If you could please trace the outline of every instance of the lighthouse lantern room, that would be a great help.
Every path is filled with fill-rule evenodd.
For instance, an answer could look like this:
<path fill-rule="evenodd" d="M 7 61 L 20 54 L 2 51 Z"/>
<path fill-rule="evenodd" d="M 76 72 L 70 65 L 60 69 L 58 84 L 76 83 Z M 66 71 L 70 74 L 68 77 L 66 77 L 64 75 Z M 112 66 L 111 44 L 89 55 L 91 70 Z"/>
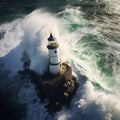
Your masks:
<path fill-rule="evenodd" d="M 56 39 L 52 34 L 51 32 L 49 39 L 48 37 L 48 43 L 47 47 L 49 52 L 49 72 L 52 74 L 59 74 L 60 70 L 60 60 L 58 48 L 59 46 L 58 41 L 57 43 Z"/>

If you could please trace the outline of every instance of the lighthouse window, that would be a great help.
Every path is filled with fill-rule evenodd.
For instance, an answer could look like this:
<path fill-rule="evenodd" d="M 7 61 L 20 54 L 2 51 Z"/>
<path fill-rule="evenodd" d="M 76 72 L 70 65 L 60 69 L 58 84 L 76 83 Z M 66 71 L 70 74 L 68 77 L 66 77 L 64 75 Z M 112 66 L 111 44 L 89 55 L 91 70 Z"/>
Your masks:
<path fill-rule="evenodd" d="M 56 53 L 57 53 L 56 49 L 55 52 Z"/>

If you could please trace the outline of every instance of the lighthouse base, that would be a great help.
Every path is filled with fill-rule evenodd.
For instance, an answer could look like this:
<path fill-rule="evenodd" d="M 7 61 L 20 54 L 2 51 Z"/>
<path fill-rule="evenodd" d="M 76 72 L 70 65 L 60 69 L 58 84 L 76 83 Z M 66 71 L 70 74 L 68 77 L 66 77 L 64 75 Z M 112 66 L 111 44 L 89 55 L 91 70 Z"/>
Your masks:
<path fill-rule="evenodd" d="M 70 66 L 65 63 L 62 63 L 62 69 L 63 69 L 60 73 L 56 75 L 52 75 L 51 73 L 47 72 L 42 76 L 37 74 L 33 71 L 28 69 L 23 71 L 18 72 L 20 73 L 20 74 L 25 76 L 26 75 L 32 76 L 32 80 L 36 85 L 39 91 L 39 94 L 40 96 L 43 100 L 47 98 L 49 100 L 49 104 L 46 106 L 49 112 L 54 112 L 60 110 L 60 108 L 64 105 L 69 105 L 71 101 L 71 100 L 75 93 L 79 85 L 77 79 L 72 74 L 72 70 Z"/>
<path fill-rule="evenodd" d="M 50 101 L 47 107 L 48 107 L 49 111 L 56 111 L 60 109 L 63 105 L 68 105 L 66 106 L 70 105 L 70 103 L 72 99 L 72 98 L 74 95 L 78 87 L 78 83 L 76 78 L 73 76 L 72 75 L 71 81 L 70 79 L 67 83 L 66 81 L 58 85 L 57 85 L 51 89 L 49 89 L 48 85 L 44 88 L 46 89 L 45 91 L 45 95 L 49 100 Z M 49 91 L 49 92 L 46 91 L 50 90 Z"/>
<path fill-rule="evenodd" d="M 44 95 L 48 98 L 50 102 L 48 106 L 48 109 L 50 109 L 50 111 L 55 111 L 61 108 L 61 106 L 66 105 L 68 105 L 70 102 L 77 89 L 79 84 L 78 83 L 77 78 L 72 75 L 72 71 L 71 67 L 67 64 L 66 63 L 62 63 L 61 66 L 61 72 L 59 74 L 55 75 L 52 74 L 48 72 L 44 73 L 43 77 L 42 75 L 43 87 Z"/>

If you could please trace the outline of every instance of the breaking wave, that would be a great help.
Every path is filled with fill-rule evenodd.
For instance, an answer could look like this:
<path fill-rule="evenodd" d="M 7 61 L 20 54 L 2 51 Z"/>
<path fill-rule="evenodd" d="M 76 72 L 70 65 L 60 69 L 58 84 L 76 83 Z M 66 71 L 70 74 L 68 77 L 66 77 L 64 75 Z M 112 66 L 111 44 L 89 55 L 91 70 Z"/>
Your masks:
<path fill-rule="evenodd" d="M 64 106 L 61 111 L 54 114 L 54 116 L 50 116 L 45 107 L 45 103 L 41 103 L 34 85 L 27 78 L 23 84 L 19 89 L 18 98 L 19 96 L 19 102 L 23 104 L 27 104 L 27 120 L 45 120 L 49 119 L 64 120 L 82 120 L 87 119 L 108 120 L 119 120 L 120 116 L 119 114 L 120 110 L 120 106 L 119 99 L 120 95 L 119 90 L 120 80 L 119 82 L 120 74 L 119 75 L 120 67 L 120 45 L 115 40 L 111 41 L 101 34 L 102 24 L 99 24 L 99 26 L 96 26 L 96 21 L 86 20 L 84 19 L 83 14 L 80 7 L 74 7 L 68 6 L 65 10 L 55 15 L 49 13 L 42 10 L 38 10 L 34 11 L 30 14 L 24 18 L 0 26 L 0 32 L 4 31 L 5 32 L 0 41 L 0 60 L 1 70 L 0 74 L 2 74 L 8 70 L 9 70 L 10 75 L 15 75 L 18 71 L 23 69 L 23 64 L 21 60 L 23 55 L 23 52 L 26 51 L 30 58 L 31 63 L 29 68 L 41 74 L 47 69 L 48 55 L 46 46 L 48 35 L 52 32 L 59 42 L 60 46 L 60 54 L 62 61 L 68 61 L 72 67 L 75 75 L 76 75 L 80 83 L 80 85 L 74 98 L 69 109 Z"/>

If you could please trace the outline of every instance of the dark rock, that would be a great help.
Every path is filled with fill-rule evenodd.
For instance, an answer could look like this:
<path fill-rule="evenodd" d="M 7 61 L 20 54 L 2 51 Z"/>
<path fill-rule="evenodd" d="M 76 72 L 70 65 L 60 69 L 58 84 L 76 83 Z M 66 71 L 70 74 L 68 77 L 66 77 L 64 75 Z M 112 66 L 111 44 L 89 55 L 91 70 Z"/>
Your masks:
<path fill-rule="evenodd" d="M 63 105 L 69 105 L 79 85 L 77 80 L 76 77 L 72 76 L 72 71 L 71 67 L 64 63 L 62 64 L 66 69 L 63 73 L 61 70 L 61 73 L 56 75 L 53 75 L 48 72 L 44 73 L 44 75 L 43 76 L 39 75 L 33 71 L 29 69 L 21 71 L 19 71 L 19 73 L 22 77 L 20 78 L 24 78 L 27 74 L 27 76 L 30 76 L 31 81 L 36 84 L 37 88 L 37 89 L 39 92 L 38 94 L 41 98 L 43 102 L 46 97 L 49 101 L 49 103 L 46 107 L 50 113 L 60 110 Z"/>

